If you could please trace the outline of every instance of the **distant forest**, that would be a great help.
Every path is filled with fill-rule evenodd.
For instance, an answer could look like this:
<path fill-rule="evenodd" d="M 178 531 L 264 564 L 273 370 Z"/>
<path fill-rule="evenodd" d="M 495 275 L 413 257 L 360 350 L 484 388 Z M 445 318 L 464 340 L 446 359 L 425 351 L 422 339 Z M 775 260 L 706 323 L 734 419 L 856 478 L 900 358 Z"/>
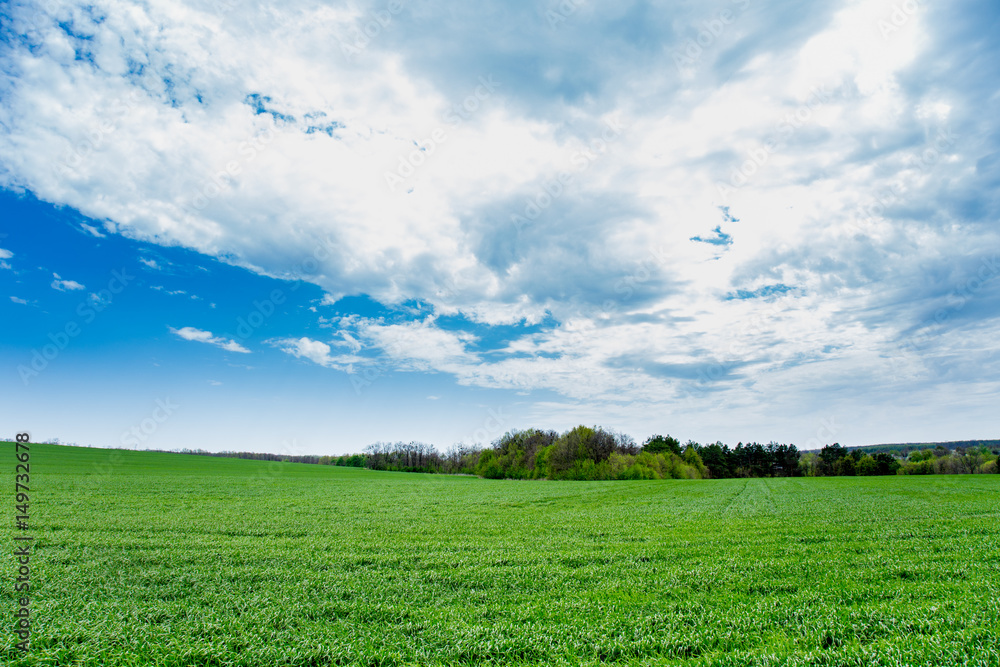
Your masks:
<path fill-rule="evenodd" d="M 979 448 L 985 448 L 993 452 L 1000 450 L 1000 440 L 967 440 L 963 441 L 936 442 L 924 443 L 905 443 L 870 445 L 848 448 L 852 450 L 861 450 L 865 452 L 889 452 L 904 457 L 908 456 L 913 451 L 941 448 L 948 450 Z"/>
<path fill-rule="evenodd" d="M 553 430 L 513 430 L 496 439 L 489 447 L 456 445 L 443 452 L 431 445 L 418 442 L 373 443 L 363 453 L 339 456 L 289 456 L 242 452 L 211 453 L 200 450 L 181 450 L 185 453 L 252 459 L 368 468 L 374 470 L 473 475 L 493 479 L 637 480 L 642 479 L 699 479 L 744 477 L 859 476 L 910 474 L 997 474 L 1000 440 L 962 441 L 949 443 L 899 444 L 846 448 L 835 442 L 817 451 L 801 452 L 792 444 L 741 442 L 734 448 L 722 443 L 701 444 L 690 440 L 682 445 L 674 436 L 652 435 L 639 445 L 628 435 L 609 430 L 581 425 L 561 434 Z"/>

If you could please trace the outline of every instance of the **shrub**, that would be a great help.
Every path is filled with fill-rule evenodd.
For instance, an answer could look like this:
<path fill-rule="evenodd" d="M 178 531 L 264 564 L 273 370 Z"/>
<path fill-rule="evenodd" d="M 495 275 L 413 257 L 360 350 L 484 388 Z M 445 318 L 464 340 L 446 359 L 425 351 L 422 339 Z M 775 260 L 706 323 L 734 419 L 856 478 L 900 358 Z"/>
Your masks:
<path fill-rule="evenodd" d="M 878 474 L 878 465 L 874 458 L 870 455 L 866 454 L 857 462 L 857 474 L 864 476 L 873 476 Z"/>

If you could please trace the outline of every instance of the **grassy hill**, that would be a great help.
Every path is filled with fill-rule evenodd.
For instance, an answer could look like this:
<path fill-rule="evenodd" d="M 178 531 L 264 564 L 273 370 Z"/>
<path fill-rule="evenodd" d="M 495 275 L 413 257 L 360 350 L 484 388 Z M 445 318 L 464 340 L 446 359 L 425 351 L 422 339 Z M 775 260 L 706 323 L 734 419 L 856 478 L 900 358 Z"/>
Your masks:
<path fill-rule="evenodd" d="M 0 661 L 6 665 L 243 665 L 646 664 L 651 665 L 1000 664 L 996 638 L 1000 632 L 1000 476 L 849 478 L 614 482 L 500 481 L 161 453 L 31 445 L 31 527 L 37 543 L 32 559 L 33 644 L 26 657 L 14 649 L 14 636 L 4 633 Z M 14 557 L 8 548 L 1 559 L 3 605 L 13 610 Z M 13 444 L 2 443 L 0 453 L 13 480 Z M 12 488 L 4 504 L 13 512 Z"/>

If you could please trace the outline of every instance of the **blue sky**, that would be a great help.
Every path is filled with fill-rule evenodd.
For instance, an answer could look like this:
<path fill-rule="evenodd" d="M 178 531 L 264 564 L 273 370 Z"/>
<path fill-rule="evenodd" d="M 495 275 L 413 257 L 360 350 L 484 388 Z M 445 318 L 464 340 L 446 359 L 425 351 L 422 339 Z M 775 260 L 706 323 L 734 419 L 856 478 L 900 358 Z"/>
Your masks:
<path fill-rule="evenodd" d="M 603 424 L 642 439 L 655 432 L 703 441 L 778 440 L 804 446 L 997 437 L 999 280 L 1000 104 L 1000 8 L 989 2 L 647 2 L 356 2 L 350 3 L 10 2 L 0 9 L 0 310 L 4 319 L 1 436 L 28 429 L 35 437 L 97 445 L 329 453 L 357 451 L 373 441 L 488 442 L 510 428 Z"/>

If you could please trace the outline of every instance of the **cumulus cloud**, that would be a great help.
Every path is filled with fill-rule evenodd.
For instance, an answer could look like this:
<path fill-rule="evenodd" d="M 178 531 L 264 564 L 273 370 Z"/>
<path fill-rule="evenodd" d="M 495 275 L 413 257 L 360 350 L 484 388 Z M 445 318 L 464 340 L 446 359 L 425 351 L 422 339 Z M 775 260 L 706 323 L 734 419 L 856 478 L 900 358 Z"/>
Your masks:
<path fill-rule="evenodd" d="M 360 358 L 350 355 L 331 355 L 332 348 L 329 344 L 306 337 L 302 337 L 298 339 L 281 339 L 270 342 L 283 351 L 296 357 L 305 359 L 322 366 L 352 372 L 354 363 L 358 362 Z"/>
<path fill-rule="evenodd" d="M 179 329 L 169 327 L 170 332 L 185 340 L 201 342 L 211 344 L 230 352 L 246 353 L 250 353 L 250 350 L 231 339 L 226 339 L 214 336 L 211 331 L 206 331 L 191 327 L 183 327 Z"/>
<path fill-rule="evenodd" d="M 755 401 L 772 406 L 842 393 L 852 377 L 895 371 L 909 382 L 937 382 L 950 358 L 962 353 L 956 329 L 996 321 L 1000 280 L 970 286 L 988 257 L 981 249 L 999 246 L 1000 115 L 995 95 L 999 46 L 983 37 L 985 1 L 919 6 L 900 20 L 893 1 L 723 3 L 733 20 L 707 36 L 720 7 L 691 3 L 585 5 L 553 21 L 539 5 L 498 0 L 459 7 L 438 1 L 407 5 L 384 30 L 362 44 L 356 40 L 379 4 L 262 3 L 226 14 L 226 7 L 201 3 L 137 6 L 119 1 L 24 3 L 2 10 L 24 40 L 0 44 L 0 182 L 105 222 L 105 231 L 167 245 L 180 245 L 269 276 L 315 282 L 326 294 L 317 313 L 328 326 L 339 298 L 364 294 L 399 313 L 399 319 L 342 321 L 328 343 L 302 336 L 278 343 L 288 354 L 346 371 L 376 356 L 402 370 L 453 373 L 461 384 L 553 390 L 569 400 L 606 401 L 645 407 L 717 400 L 751 412 Z M 990 382 L 987 367 L 962 366 L 975 382 Z M 988 328 L 966 332 L 989 350 Z"/>
<path fill-rule="evenodd" d="M 84 285 L 73 280 L 61 279 L 58 273 L 53 273 L 55 280 L 52 280 L 51 287 L 59 291 L 73 291 L 86 289 Z"/>

